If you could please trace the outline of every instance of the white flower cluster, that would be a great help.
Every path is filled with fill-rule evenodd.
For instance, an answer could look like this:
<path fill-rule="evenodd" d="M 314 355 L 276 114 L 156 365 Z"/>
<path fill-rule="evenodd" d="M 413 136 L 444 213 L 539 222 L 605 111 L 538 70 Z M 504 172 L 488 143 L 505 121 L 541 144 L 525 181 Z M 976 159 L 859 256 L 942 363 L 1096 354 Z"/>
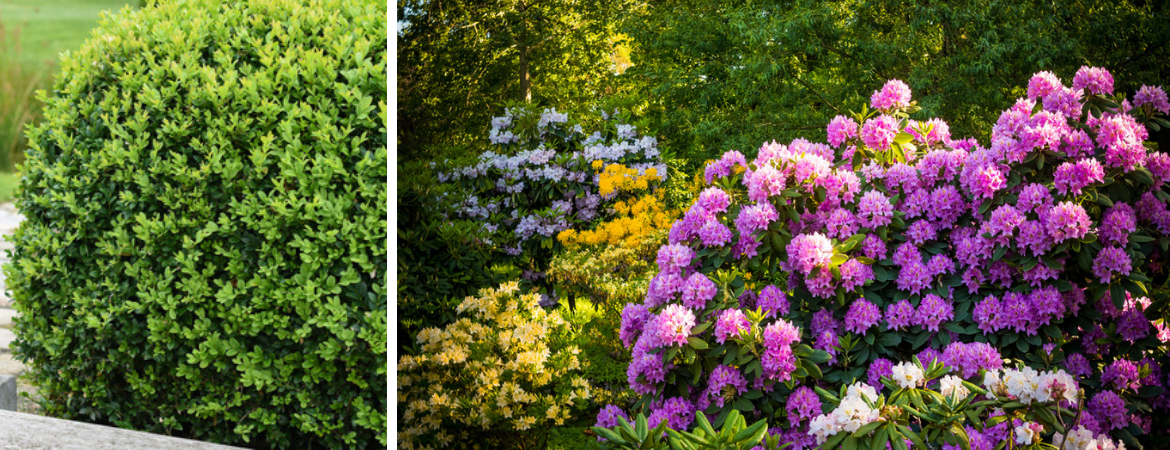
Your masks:
<path fill-rule="evenodd" d="M 880 416 L 880 411 L 871 407 L 870 403 L 876 402 L 878 398 L 876 391 L 872 386 L 864 383 L 855 383 L 848 388 L 847 394 L 833 411 L 828 414 L 819 415 L 810 422 L 810 427 L 808 434 L 816 437 L 818 445 L 823 444 L 830 437 L 842 431 L 853 433 L 866 424 L 877 421 Z"/>
<path fill-rule="evenodd" d="M 1025 367 L 1021 370 L 1007 369 L 1000 371 L 989 371 L 985 374 L 983 382 L 985 388 L 999 396 L 1012 396 L 1022 403 L 1044 402 L 1064 400 L 1076 404 L 1078 387 L 1074 378 L 1063 370 L 1039 372 L 1029 367 Z"/>
<path fill-rule="evenodd" d="M 568 120 L 568 113 L 558 113 L 555 108 L 554 108 L 544 110 L 538 123 L 538 127 L 542 129 L 546 128 L 549 124 L 556 123 L 566 123 Z"/>
<path fill-rule="evenodd" d="M 1014 428 L 1015 439 L 1017 444 L 1024 445 L 1030 445 L 1034 442 L 1039 442 L 1040 434 L 1043 429 L 1039 424 L 1032 422 L 1025 422 Z"/>
<path fill-rule="evenodd" d="M 636 135 L 636 127 L 632 125 L 622 124 L 616 125 L 617 135 L 619 139 L 633 139 Z"/>
<path fill-rule="evenodd" d="M 916 388 L 922 386 L 925 380 L 923 370 L 917 365 L 913 363 L 903 362 L 893 367 L 891 379 L 901 387 L 908 389 Z"/>
<path fill-rule="evenodd" d="M 966 398 L 970 393 L 969 389 L 962 384 L 962 379 L 953 375 L 944 376 L 940 381 L 940 392 L 945 397 L 953 397 L 958 400 Z"/>
<path fill-rule="evenodd" d="M 1077 428 L 1070 432 L 1067 437 L 1059 433 L 1054 434 L 1053 439 L 1053 445 L 1062 450 L 1125 450 L 1125 445 L 1121 442 L 1114 443 L 1107 435 L 1102 434 L 1094 438 L 1093 432 L 1078 424 Z"/>

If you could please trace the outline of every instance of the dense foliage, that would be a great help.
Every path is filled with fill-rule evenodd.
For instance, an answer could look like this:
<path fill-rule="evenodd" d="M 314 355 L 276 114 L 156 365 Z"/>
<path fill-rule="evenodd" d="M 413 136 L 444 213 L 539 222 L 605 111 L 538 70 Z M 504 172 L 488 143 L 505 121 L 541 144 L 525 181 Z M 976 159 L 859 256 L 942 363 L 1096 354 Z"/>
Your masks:
<path fill-rule="evenodd" d="M 15 350 L 40 392 L 46 414 L 166 434 L 262 448 L 364 448 L 386 446 L 386 191 L 387 136 L 385 8 L 380 2 L 353 0 L 251 0 L 247 1 L 177 0 L 104 18 L 90 41 L 61 61 L 61 72 L 45 100 L 44 122 L 28 132 L 30 145 L 17 205 L 26 218 L 12 238 L 16 248 L 5 270 L 17 311 Z"/>
<path fill-rule="evenodd" d="M 1017 89 L 1037 70 L 1049 70 L 1067 79 L 1083 64 L 1105 67 L 1119 78 L 1118 90 L 1136 92 L 1141 81 L 1161 84 L 1170 80 L 1170 60 L 1161 57 L 1170 38 L 1170 5 L 1163 2 L 1091 0 L 1065 2 L 1017 1 L 906 2 L 894 0 L 716 2 L 708 0 L 670 0 L 650 3 L 646 9 L 632 11 L 621 30 L 631 38 L 633 66 L 622 75 L 634 98 L 641 100 L 649 126 L 659 132 L 664 145 L 696 164 L 731 150 L 746 151 L 767 140 L 789 141 L 818 129 L 835 115 L 842 115 L 868 96 L 867 87 L 891 78 L 907 79 L 928 116 L 947 117 L 954 133 L 986 140 L 997 112 L 1023 93 Z"/>
<path fill-rule="evenodd" d="M 805 434 L 804 420 L 790 414 L 800 391 L 787 377 L 807 368 L 797 364 L 787 348 L 805 340 L 833 357 L 819 368 L 825 381 L 840 386 L 867 379 L 871 385 L 892 372 L 891 361 L 940 359 L 968 378 L 1009 361 L 1043 371 L 1059 367 L 1077 376 L 1092 401 L 1078 422 L 1094 434 L 1108 434 L 1137 447 L 1135 436 L 1156 432 L 1142 442 L 1162 440 L 1166 417 L 1147 412 L 1168 406 L 1161 366 L 1166 356 L 1168 302 L 1162 258 L 1170 242 L 1169 194 L 1170 156 L 1147 146 L 1148 130 L 1169 126 L 1170 103 L 1161 88 L 1143 87 L 1131 100 L 1115 92 L 1110 72 L 1083 66 L 1067 87 L 1052 73 L 1041 72 L 1030 80 L 1026 96 L 999 116 L 988 148 L 971 139 L 952 139 L 946 121 L 910 121 L 911 89 L 896 79 L 872 94 L 869 107 L 853 117 L 837 116 L 827 127 L 829 146 L 798 139 L 787 145 L 766 143 L 753 162 L 733 151 L 705 168 L 710 185 L 671 230 L 669 242 L 657 254 L 659 272 L 651 282 L 644 303 L 625 308 L 621 336 L 633 353 L 628 373 L 631 388 L 644 397 L 632 407 L 671 419 L 671 427 L 681 428 L 694 410 L 717 415 L 716 425 L 732 408 L 787 422 L 794 439 Z"/>
<path fill-rule="evenodd" d="M 475 237 L 482 224 L 469 220 L 450 220 L 441 214 L 443 207 L 438 207 L 444 194 L 433 172 L 419 162 L 399 162 L 396 194 L 397 222 L 395 241 L 398 253 L 396 262 L 397 276 L 396 308 L 398 316 L 398 346 L 400 355 L 413 346 L 414 336 L 421 330 L 428 327 L 441 327 L 454 321 L 455 308 L 462 299 L 486 287 L 497 285 L 503 275 L 494 271 L 495 250 Z"/>

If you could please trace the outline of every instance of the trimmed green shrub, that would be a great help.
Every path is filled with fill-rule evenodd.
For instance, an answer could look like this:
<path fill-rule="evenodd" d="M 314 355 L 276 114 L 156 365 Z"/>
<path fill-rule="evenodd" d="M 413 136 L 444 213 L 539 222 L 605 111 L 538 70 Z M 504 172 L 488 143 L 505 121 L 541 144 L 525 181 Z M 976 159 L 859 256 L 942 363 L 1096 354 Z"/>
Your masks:
<path fill-rule="evenodd" d="M 45 101 L 44 122 L 28 132 L 30 145 L 17 204 L 26 219 L 17 231 L 7 278 L 18 310 L 16 352 L 43 396 L 46 414 L 177 436 L 262 448 L 357 448 L 386 446 L 386 202 L 386 3 L 366 0 L 176 0 L 103 18 L 92 39 L 61 61 L 61 72 Z"/>

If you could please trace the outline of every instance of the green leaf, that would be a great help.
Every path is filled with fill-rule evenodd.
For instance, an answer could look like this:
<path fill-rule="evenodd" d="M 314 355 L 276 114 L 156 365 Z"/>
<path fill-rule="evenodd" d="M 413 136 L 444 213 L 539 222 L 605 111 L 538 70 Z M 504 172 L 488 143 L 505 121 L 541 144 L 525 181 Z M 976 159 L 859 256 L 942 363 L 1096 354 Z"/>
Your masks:
<path fill-rule="evenodd" d="M 708 349 L 708 344 L 704 340 L 693 336 L 689 336 L 687 340 L 688 340 L 688 345 L 693 348 L 699 350 Z"/>

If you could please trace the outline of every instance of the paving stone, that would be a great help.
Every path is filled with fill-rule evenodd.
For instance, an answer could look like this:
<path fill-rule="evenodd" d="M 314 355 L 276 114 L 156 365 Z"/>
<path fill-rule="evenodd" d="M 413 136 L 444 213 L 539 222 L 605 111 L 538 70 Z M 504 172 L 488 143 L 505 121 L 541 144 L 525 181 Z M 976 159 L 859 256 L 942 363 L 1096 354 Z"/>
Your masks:
<path fill-rule="evenodd" d="M 12 330 L 5 328 L 0 328 L 0 352 L 11 352 L 11 344 L 15 339 L 15 335 Z"/>
<path fill-rule="evenodd" d="M 0 327 L 5 327 L 12 324 L 13 318 L 19 316 L 19 314 L 16 310 L 9 308 L 0 308 Z"/>
<path fill-rule="evenodd" d="M 18 360 L 16 360 L 13 354 L 9 352 L 0 353 L 0 374 L 7 375 L 17 375 L 23 372 L 26 366 Z"/>

